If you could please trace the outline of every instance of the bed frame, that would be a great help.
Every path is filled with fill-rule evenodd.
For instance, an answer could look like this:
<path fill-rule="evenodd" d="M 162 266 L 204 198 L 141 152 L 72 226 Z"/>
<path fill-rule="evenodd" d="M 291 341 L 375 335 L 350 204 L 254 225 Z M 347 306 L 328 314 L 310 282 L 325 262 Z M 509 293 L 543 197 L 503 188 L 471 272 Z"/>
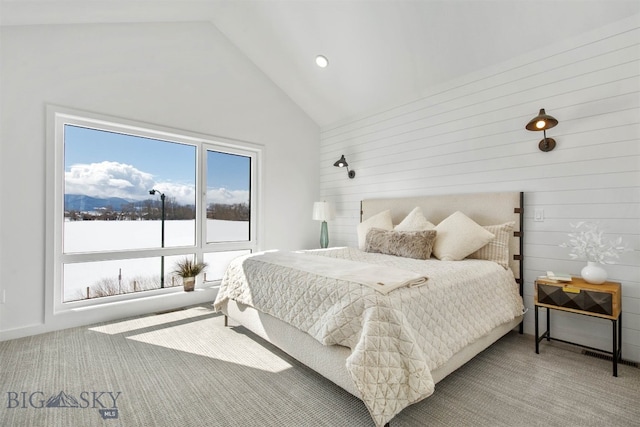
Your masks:
<path fill-rule="evenodd" d="M 523 292 L 523 192 L 503 192 L 501 193 L 482 193 L 382 199 L 369 199 L 361 201 L 361 221 L 387 209 L 391 210 L 393 223 L 398 224 L 413 208 L 420 206 L 426 218 L 436 225 L 452 213 L 459 210 L 481 225 L 496 225 L 515 220 L 514 235 L 510 245 L 510 265 L 520 289 L 520 296 Z M 361 398 L 345 366 L 345 360 L 350 354 L 350 349 L 340 346 L 324 346 L 309 335 L 282 321 L 248 306 L 230 300 L 222 310 L 225 315 L 225 326 L 228 317 L 284 351 L 294 358 L 355 396 Z M 437 383 L 513 329 L 519 325 L 519 333 L 523 332 L 523 315 L 498 327 L 457 353 L 447 362 L 432 372 L 433 379 Z"/>

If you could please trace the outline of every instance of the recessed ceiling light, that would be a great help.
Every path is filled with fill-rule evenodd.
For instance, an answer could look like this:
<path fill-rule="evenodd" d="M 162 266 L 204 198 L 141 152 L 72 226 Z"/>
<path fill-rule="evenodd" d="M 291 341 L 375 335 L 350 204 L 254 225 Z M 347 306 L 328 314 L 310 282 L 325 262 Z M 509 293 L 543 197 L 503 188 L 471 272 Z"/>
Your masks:
<path fill-rule="evenodd" d="M 315 60 L 317 65 L 322 68 L 323 68 L 327 67 L 329 62 L 327 58 L 326 57 L 322 55 L 318 55 Z"/>

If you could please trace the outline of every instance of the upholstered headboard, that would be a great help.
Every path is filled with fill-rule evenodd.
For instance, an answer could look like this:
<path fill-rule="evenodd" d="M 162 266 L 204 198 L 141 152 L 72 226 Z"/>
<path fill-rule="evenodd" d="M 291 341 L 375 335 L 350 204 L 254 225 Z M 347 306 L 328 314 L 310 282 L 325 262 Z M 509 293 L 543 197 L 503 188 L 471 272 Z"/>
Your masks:
<path fill-rule="evenodd" d="M 501 192 L 499 193 L 484 193 L 420 196 L 416 197 L 375 199 L 366 199 L 361 201 L 361 221 L 387 209 L 391 211 L 393 223 L 398 224 L 416 207 L 420 207 L 428 220 L 434 224 L 437 224 L 456 211 L 460 211 L 482 226 L 496 225 L 511 221 L 515 221 L 514 235 L 510 242 L 510 266 L 520 286 L 520 292 L 522 296 L 523 278 L 523 192 Z"/>

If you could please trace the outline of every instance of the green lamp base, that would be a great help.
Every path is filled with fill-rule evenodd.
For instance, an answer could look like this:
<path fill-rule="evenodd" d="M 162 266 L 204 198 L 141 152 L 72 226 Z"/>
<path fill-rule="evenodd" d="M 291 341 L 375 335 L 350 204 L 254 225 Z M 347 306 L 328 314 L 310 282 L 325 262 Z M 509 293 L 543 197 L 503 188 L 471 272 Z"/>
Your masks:
<path fill-rule="evenodd" d="M 327 222 L 323 221 L 321 225 L 321 229 L 320 244 L 321 248 L 327 248 L 329 240 L 328 235 L 328 229 Z"/>

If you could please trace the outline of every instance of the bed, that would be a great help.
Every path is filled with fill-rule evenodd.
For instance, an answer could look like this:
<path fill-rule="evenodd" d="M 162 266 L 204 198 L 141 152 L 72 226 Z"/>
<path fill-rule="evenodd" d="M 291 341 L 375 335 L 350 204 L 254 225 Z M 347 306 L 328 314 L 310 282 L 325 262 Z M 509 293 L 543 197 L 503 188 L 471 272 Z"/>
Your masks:
<path fill-rule="evenodd" d="M 214 307 L 230 318 L 283 350 L 364 402 L 376 427 L 386 425 L 404 408 L 429 396 L 437 383 L 514 328 L 522 330 L 523 308 L 522 300 L 523 192 L 501 192 L 362 200 L 358 248 L 345 247 L 281 253 L 273 250 L 235 259 L 226 271 Z M 422 259 L 423 242 L 431 245 L 427 259 Z M 478 247 L 459 260 L 470 244 Z"/>

